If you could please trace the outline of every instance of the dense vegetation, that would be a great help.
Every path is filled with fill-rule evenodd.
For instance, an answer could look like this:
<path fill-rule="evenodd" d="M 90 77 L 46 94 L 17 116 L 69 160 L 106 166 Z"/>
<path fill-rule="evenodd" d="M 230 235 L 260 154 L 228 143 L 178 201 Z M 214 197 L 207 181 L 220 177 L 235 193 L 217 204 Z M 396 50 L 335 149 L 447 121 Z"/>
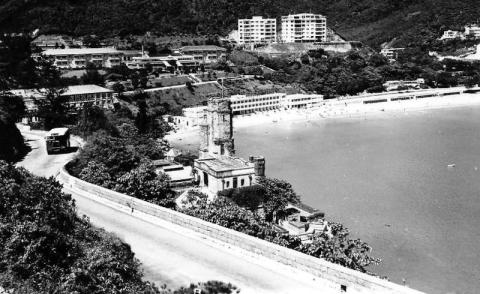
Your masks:
<path fill-rule="evenodd" d="M 330 230 L 314 233 L 312 243 L 302 243 L 299 238 L 279 233 L 274 227 L 272 222 L 268 220 L 270 212 L 280 213 L 286 206 L 288 199 L 299 199 L 288 184 L 282 181 L 271 179 L 264 179 L 260 184 L 265 201 L 262 203 L 265 208 L 266 214 L 259 213 L 257 209 L 243 207 L 225 197 L 221 196 L 212 202 L 207 202 L 206 196 L 196 192 L 190 192 L 186 208 L 182 212 L 219 225 L 302 252 L 358 271 L 367 272 L 367 267 L 372 264 L 377 264 L 380 260 L 370 256 L 371 248 L 364 242 L 358 239 L 349 239 L 349 230 L 339 223 L 329 223 Z"/>
<path fill-rule="evenodd" d="M 4 160 L 10 162 L 14 162 L 20 159 L 24 155 L 26 154 L 29 148 L 25 143 L 21 134 L 15 125 L 15 123 L 21 116 L 24 110 L 24 105 L 22 100 L 18 97 L 0 94 L 0 160 Z"/>
<path fill-rule="evenodd" d="M 298 84 L 308 91 L 316 92 L 322 94 L 328 99 L 340 95 L 355 95 L 362 92 L 384 92 L 383 83 L 389 80 L 413 80 L 419 78 L 423 78 L 427 87 L 448 87 L 460 85 L 471 86 L 480 83 L 480 62 L 454 60 L 448 59 L 441 61 L 418 48 L 408 49 L 401 53 L 397 61 L 392 63 L 381 55 L 367 48 L 354 51 L 345 54 L 329 54 L 321 50 L 312 51 L 296 59 L 272 59 L 260 57 L 257 62 L 277 71 L 263 74 L 265 78 L 274 82 L 284 84 Z"/>
<path fill-rule="evenodd" d="M 246 0 L 222 0 L 208 1 L 204 0 L 158 1 L 115 0 L 57 1 L 52 0 L 30 1 L 0 0 L 0 28 L 7 31 L 32 30 L 39 28 L 45 32 L 58 32 L 78 35 L 95 34 L 103 36 L 110 35 L 144 34 L 148 30 L 162 35 L 169 34 L 225 34 L 236 27 L 238 18 L 260 15 L 278 18 L 289 13 L 311 12 L 325 14 L 328 18 L 328 25 L 348 39 L 362 41 L 374 46 L 396 39 L 399 45 L 419 44 L 430 41 L 439 36 L 443 30 L 476 21 L 480 16 L 480 5 L 477 0 L 386 0 L 382 1 L 366 0 L 353 1 L 347 0 L 303 0 L 299 1 L 277 0 L 264 0 L 260 1 Z"/>
<path fill-rule="evenodd" d="M 144 100 L 136 100 L 139 106 L 137 116 L 133 115 L 129 109 L 119 106 L 114 110 L 105 112 L 100 108 L 92 106 L 85 106 L 74 129 L 74 131 L 86 138 L 87 142 L 76 159 L 70 166 L 71 171 L 80 178 L 98 185 L 118 191 L 157 204 L 168 207 L 173 207 L 174 193 L 168 188 L 167 179 L 164 175 L 157 175 L 151 161 L 163 158 L 168 144 L 161 139 L 164 133 L 169 130 L 168 126 L 149 115 Z"/>
<path fill-rule="evenodd" d="M 23 169 L 19 169 L 0 161 L 0 223 L 0 285 L 6 289 L 15 289 L 16 293 L 158 293 L 158 289 L 148 283 L 142 281 L 142 275 L 139 265 L 128 245 L 105 231 L 93 228 L 87 219 L 78 218 L 75 213 L 75 206 L 71 196 L 63 193 L 61 185 L 52 178 L 47 179 L 34 176 Z"/>

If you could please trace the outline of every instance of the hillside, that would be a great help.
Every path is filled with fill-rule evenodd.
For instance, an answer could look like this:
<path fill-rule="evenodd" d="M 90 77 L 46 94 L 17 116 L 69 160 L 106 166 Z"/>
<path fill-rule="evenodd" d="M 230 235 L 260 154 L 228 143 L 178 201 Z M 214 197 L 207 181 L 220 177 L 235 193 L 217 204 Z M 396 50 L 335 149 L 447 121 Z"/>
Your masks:
<path fill-rule="evenodd" d="M 442 30 L 456 27 L 480 19 L 480 0 L 385 0 L 381 1 L 369 0 L 300 0 L 296 1 L 280 0 L 182 0 L 175 1 L 167 0 L 86 0 L 82 1 L 66 0 L 62 1 L 48 0 L 0 0 L 0 29 L 5 31 L 32 30 L 39 28 L 44 32 L 60 32 L 78 35 L 95 34 L 106 36 L 116 35 L 139 34 L 150 31 L 163 35 L 174 34 L 225 34 L 236 26 L 238 17 L 250 17 L 255 14 L 270 17 L 277 17 L 290 13 L 311 12 L 325 14 L 328 18 L 328 24 L 342 36 L 350 40 L 359 40 L 375 47 L 396 37 L 398 45 L 418 44 L 438 36 Z"/>

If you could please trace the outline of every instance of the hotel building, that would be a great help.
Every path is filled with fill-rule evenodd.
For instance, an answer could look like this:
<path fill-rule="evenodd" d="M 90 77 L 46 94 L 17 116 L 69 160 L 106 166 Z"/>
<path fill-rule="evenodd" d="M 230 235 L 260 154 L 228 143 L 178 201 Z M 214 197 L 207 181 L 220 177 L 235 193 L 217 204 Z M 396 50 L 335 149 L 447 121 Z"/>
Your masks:
<path fill-rule="evenodd" d="M 238 24 L 239 44 L 249 45 L 256 44 L 275 43 L 277 39 L 277 34 L 276 19 L 265 19 L 260 16 L 254 16 L 250 19 L 239 19 Z"/>
<path fill-rule="evenodd" d="M 284 93 L 274 93 L 270 94 L 248 96 L 244 95 L 235 95 L 230 97 L 232 112 L 234 115 L 239 114 L 244 114 L 261 111 L 267 111 L 281 109 L 306 108 L 313 107 L 323 102 L 323 96 L 315 94 L 296 94 L 288 95 Z"/>
<path fill-rule="evenodd" d="M 326 17 L 322 15 L 317 14 L 305 13 L 297 14 L 285 16 L 282 16 L 281 20 L 282 32 L 281 34 L 282 38 L 282 42 L 287 43 L 319 42 L 325 42 L 327 38 L 327 34 Z"/>

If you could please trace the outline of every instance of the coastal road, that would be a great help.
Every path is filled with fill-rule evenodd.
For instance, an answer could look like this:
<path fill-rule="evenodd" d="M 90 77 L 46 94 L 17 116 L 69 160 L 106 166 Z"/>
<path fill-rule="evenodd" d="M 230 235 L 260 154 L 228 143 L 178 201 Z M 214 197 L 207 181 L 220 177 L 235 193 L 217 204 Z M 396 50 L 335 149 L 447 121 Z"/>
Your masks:
<path fill-rule="evenodd" d="M 176 288 L 180 286 L 187 286 L 191 283 L 202 282 L 210 280 L 218 280 L 232 283 L 241 289 L 241 293 L 336 293 L 309 274 L 297 271 L 275 262 L 260 258 L 255 258 L 237 249 L 229 249 L 203 238 L 198 234 L 151 217 L 119 207 L 81 191 L 64 188 L 66 192 L 71 194 L 76 202 L 78 215 L 87 215 L 93 225 L 115 234 L 130 245 L 132 250 L 141 263 L 145 274 L 145 279 L 160 285 L 166 284 L 170 288 Z M 56 175 L 64 163 L 73 158 L 74 154 L 47 155 L 45 149 L 45 143 L 41 134 L 23 133 L 33 150 L 17 166 L 22 166 L 39 176 L 52 176 Z"/>

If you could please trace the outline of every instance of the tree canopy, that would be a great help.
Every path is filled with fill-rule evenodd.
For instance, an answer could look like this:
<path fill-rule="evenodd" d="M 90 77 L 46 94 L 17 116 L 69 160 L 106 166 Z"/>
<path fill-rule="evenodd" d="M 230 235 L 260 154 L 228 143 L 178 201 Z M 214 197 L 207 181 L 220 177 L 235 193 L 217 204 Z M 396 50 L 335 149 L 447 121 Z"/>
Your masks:
<path fill-rule="evenodd" d="M 129 245 L 102 230 L 93 228 L 87 218 L 77 218 L 74 202 L 70 196 L 62 192 L 62 186 L 52 178 L 42 178 L 31 175 L 25 169 L 18 169 L 0 160 L 0 194 L 2 198 L 0 205 L 0 286 L 6 289 L 15 289 L 16 293 L 159 293 L 157 288 L 142 280 L 142 273 L 139 267 L 139 263 L 130 249 Z"/>

